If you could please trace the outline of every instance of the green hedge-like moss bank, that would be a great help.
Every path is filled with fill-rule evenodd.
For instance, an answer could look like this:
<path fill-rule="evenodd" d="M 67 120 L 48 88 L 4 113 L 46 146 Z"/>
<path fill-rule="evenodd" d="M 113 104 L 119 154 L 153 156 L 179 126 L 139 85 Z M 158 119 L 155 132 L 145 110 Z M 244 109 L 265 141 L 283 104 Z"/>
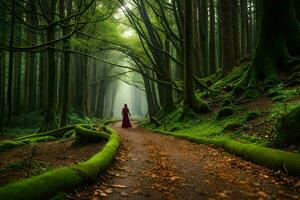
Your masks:
<path fill-rule="evenodd" d="M 155 132 L 173 136 L 180 138 L 186 139 L 195 143 L 208 144 L 218 147 L 222 148 L 231 153 L 242 157 L 255 163 L 269 167 L 274 169 L 287 170 L 290 175 L 300 176 L 300 154 L 293 153 L 261 146 L 256 145 L 252 144 L 246 144 L 242 143 L 229 139 L 213 139 L 201 137 L 193 137 L 186 135 L 172 132 L 168 132 L 159 130 L 154 130 Z"/>
<path fill-rule="evenodd" d="M 120 143 L 120 139 L 117 133 L 113 130 L 109 128 L 106 128 L 106 131 L 110 133 L 110 136 L 107 143 L 103 149 L 98 153 L 93 156 L 88 160 L 80 164 L 74 166 L 68 167 L 64 167 L 49 171 L 49 172 L 13 183 L 4 186 L 0 188 L 0 198 L 7 200 L 17 200 L 21 199 L 24 200 L 47 199 L 51 198 L 55 195 L 60 191 L 67 191 L 73 189 L 82 185 L 90 181 L 94 181 L 98 176 L 101 173 L 110 165 L 114 158 L 117 152 Z"/>

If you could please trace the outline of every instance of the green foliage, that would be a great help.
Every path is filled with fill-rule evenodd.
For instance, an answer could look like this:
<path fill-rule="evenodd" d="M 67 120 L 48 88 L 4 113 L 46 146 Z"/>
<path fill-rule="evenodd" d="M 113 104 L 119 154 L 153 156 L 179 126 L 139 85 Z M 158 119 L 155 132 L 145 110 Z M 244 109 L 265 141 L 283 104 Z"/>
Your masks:
<path fill-rule="evenodd" d="M 277 131 L 276 137 L 275 144 L 279 146 L 282 146 L 287 144 L 289 145 L 293 144 L 298 146 L 299 145 L 300 145 L 300 106 L 298 106 L 290 112 L 283 116 L 278 122 L 276 126 L 276 133 Z"/>
<path fill-rule="evenodd" d="M 26 167 L 26 163 L 25 160 L 21 160 L 11 163 L 5 167 L 4 168 L 0 168 L 0 173 L 3 172 L 7 171 L 12 170 L 24 169 Z"/>
<path fill-rule="evenodd" d="M 246 117 L 246 121 L 250 121 L 262 115 L 261 114 L 261 113 L 257 111 L 249 111 L 251 112 L 247 113 Z"/>
<path fill-rule="evenodd" d="M 230 116 L 234 114 L 234 108 L 231 106 L 226 106 L 222 108 L 221 108 L 219 112 L 218 111 L 217 119 L 219 119 Z"/>
<path fill-rule="evenodd" d="M 24 145 L 25 144 L 21 141 L 11 141 L 5 140 L 7 141 L 1 141 L 0 144 L 0 150 L 1 152 L 5 150 L 14 148 L 20 146 Z"/>
<path fill-rule="evenodd" d="M 88 129 L 80 125 L 77 125 L 75 130 L 76 136 L 75 146 L 76 145 L 80 145 L 89 143 L 94 142 L 98 142 L 103 140 L 107 140 L 110 136 L 110 135 L 103 131 L 100 132 Z"/>
<path fill-rule="evenodd" d="M 196 103 L 198 103 L 197 108 L 198 108 L 197 110 L 201 113 L 207 113 L 211 111 L 211 109 L 207 102 L 201 99 Z"/>
<path fill-rule="evenodd" d="M 240 76 L 241 77 L 245 70 L 247 66 L 248 65 L 244 65 L 237 67 L 233 68 L 232 72 L 230 73 L 225 77 L 221 79 L 220 79 L 210 87 L 212 88 L 210 89 L 218 91 L 225 89 L 226 87 L 227 86 L 231 84 L 231 85 L 235 85 L 239 80 Z"/>
<path fill-rule="evenodd" d="M 97 118 L 83 117 L 85 118 L 80 117 L 77 113 L 73 112 L 70 115 L 69 113 L 70 124 L 95 124 L 99 121 L 98 120 Z"/>
<path fill-rule="evenodd" d="M 8 200 L 13 200 L 17 199 L 30 200 L 50 198 L 56 195 L 60 191 L 66 191 L 71 190 L 84 184 L 89 181 L 94 181 L 110 164 L 113 160 L 117 152 L 120 143 L 120 139 L 115 131 L 107 128 L 107 130 L 110 134 L 109 141 L 101 151 L 93 156 L 87 161 L 77 165 L 69 167 L 64 167 L 52 170 L 43 174 L 26 179 L 13 183 L 4 186 L 0 188 L 0 194 L 1 198 Z"/>
<path fill-rule="evenodd" d="M 224 127 L 223 132 L 226 132 L 231 131 L 229 132 L 235 131 L 242 127 L 243 124 L 242 123 L 238 121 L 234 121 L 234 122 L 229 123 Z"/>

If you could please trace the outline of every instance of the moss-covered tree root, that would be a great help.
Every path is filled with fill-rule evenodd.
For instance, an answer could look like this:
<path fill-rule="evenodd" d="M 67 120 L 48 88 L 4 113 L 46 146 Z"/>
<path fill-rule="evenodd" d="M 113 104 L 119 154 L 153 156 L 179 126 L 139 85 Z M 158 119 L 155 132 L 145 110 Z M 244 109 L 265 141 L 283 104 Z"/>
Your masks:
<path fill-rule="evenodd" d="M 24 200 L 47 199 L 51 198 L 55 195 L 60 191 L 66 191 L 71 190 L 91 181 L 95 181 L 99 174 L 103 172 L 112 162 L 117 152 L 119 145 L 120 141 L 119 137 L 115 131 L 108 128 L 105 129 L 109 132 L 110 136 L 107 143 L 101 152 L 97 153 L 88 160 L 80 164 L 73 166 L 60 168 L 50 171 L 38 176 L 36 176 L 13 183 L 4 186 L 0 188 L 0 195 L 1 199 L 10 200 L 16 200 L 20 199 Z"/>
<path fill-rule="evenodd" d="M 178 133 L 155 130 L 156 132 L 160 133 L 174 136 L 180 138 L 186 139 L 193 142 L 203 144 L 208 144 L 225 149 L 227 151 L 235 155 L 240 156 L 255 163 L 269 167 L 275 169 L 279 169 L 284 171 L 287 170 L 288 174 L 296 176 L 300 176 L 300 154 L 293 153 L 275 149 L 260 146 L 252 144 L 246 144 L 242 143 L 229 139 L 213 139 L 201 137 L 194 137 L 187 135 Z"/>
<path fill-rule="evenodd" d="M 52 130 L 47 132 L 39 133 L 32 134 L 21 137 L 19 137 L 15 140 L 20 140 L 32 138 L 37 137 L 46 136 L 50 136 L 58 138 L 63 138 L 64 134 L 69 131 L 75 129 L 77 125 L 70 125 L 68 126 L 67 126 L 57 129 Z"/>
<path fill-rule="evenodd" d="M 100 132 L 88 129 L 83 126 L 79 125 L 77 125 L 75 131 L 76 135 L 76 139 L 75 143 L 78 144 L 84 144 L 92 142 L 98 142 L 103 140 L 107 140 L 110 136 L 109 134 L 103 131 Z"/>

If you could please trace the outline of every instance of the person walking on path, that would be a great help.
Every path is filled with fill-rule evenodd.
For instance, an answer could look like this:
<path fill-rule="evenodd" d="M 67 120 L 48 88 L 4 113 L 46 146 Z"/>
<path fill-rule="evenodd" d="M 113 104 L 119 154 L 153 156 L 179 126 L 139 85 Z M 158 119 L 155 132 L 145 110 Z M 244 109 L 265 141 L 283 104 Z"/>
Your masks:
<path fill-rule="evenodd" d="M 129 115 L 131 118 L 131 115 L 127 106 L 127 104 L 124 104 L 124 106 L 122 110 L 122 114 L 123 118 L 122 123 L 122 128 L 127 128 L 132 127 L 129 119 Z"/>

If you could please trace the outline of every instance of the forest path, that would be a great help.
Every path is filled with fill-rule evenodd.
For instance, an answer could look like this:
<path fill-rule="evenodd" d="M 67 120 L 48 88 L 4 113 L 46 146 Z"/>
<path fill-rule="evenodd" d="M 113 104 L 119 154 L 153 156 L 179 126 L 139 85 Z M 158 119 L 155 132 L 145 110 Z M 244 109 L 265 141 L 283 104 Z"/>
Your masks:
<path fill-rule="evenodd" d="M 98 182 L 93 185 L 87 186 L 68 198 L 73 199 L 135 199 L 139 200 L 146 199 L 299 199 L 300 182 L 299 179 L 286 176 L 281 173 L 277 173 L 234 156 L 227 153 L 221 149 L 217 149 L 206 145 L 201 145 L 173 137 L 156 134 L 142 128 L 138 128 L 136 124 L 133 124 L 133 128 L 127 129 L 121 128 L 121 121 L 111 126 L 120 133 L 122 140 L 122 144 L 118 155 L 114 164 L 100 177 Z"/>

